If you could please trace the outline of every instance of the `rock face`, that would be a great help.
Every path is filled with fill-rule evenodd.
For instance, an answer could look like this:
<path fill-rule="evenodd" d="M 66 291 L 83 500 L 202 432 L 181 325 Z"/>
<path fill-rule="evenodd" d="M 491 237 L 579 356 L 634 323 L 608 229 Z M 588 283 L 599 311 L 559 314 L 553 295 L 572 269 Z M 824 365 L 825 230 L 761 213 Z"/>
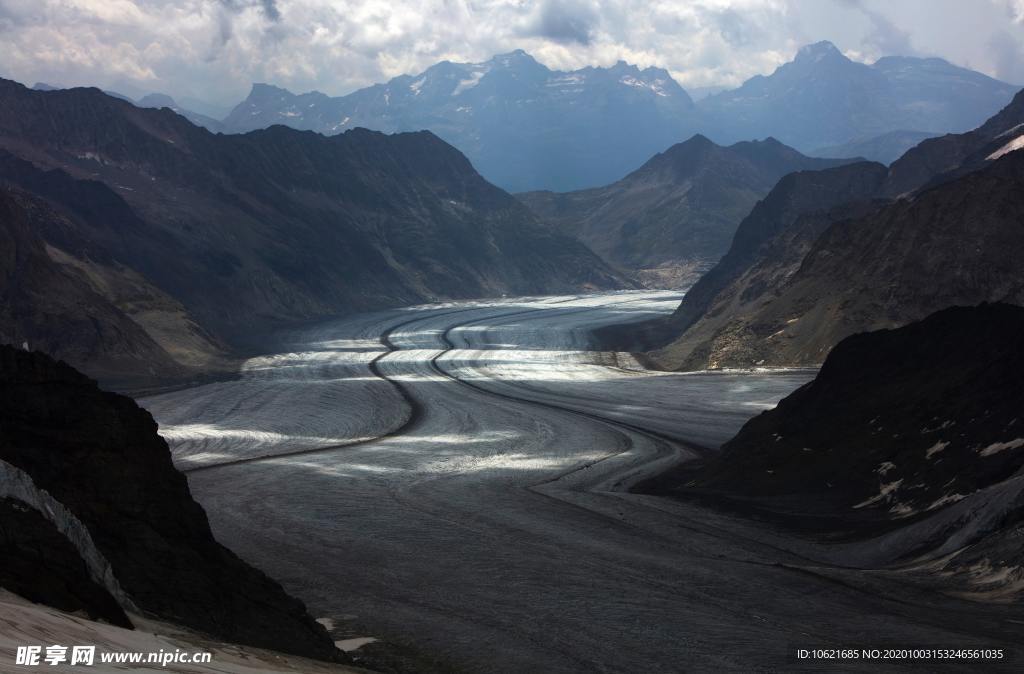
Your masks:
<path fill-rule="evenodd" d="M 166 341 L 171 336 L 143 327 L 147 320 L 159 316 L 181 316 L 183 325 L 193 327 L 183 309 L 141 278 L 103 261 L 76 258 L 44 240 L 43 236 L 50 232 L 56 242 L 59 231 L 74 231 L 74 225 L 43 200 L 23 192 L 0 188 L 0 230 L 6 243 L 0 261 L 0 342 L 31 347 L 73 362 L 86 363 L 110 379 L 130 384 L 147 378 L 174 379 L 187 376 L 187 368 L 172 357 L 153 337 Z M 199 350 L 214 359 L 219 349 L 199 332 L 193 336 Z"/>
<path fill-rule="evenodd" d="M 302 603 L 288 596 L 277 583 L 245 563 L 213 539 L 204 510 L 191 498 L 185 477 L 173 468 L 169 451 L 150 415 L 128 398 L 99 390 L 95 383 L 68 366 L 43 355 L 0 346 L 0 459 L 29 475 L 36 488 L 44 490 L 86 527 L 95 546 L 109 563 L 113 576 L 136 607 L 165 621 L 174 622 L 224 640 L 322 659 L 338 658 L 328 634 L 306 613 Z M 115 622 L 123 616 L 102 589 L 84 582 L 81 565 L 51 526 L 28 526 L 48 516 L 9 499 L 0 503 L 0 544 L 17 558 L 0 576 L 15 591 L 62 608 L 78 607 Z M 39 576 L 29 577 L 17 571 L 41 555 L 48 560 Z"/>
<path fill-rule="evenodd" d="M 699 102 L 704 132 L 722 143 L 770 135 L 804 152 L 906 129 L 935 133 L 962 132 L 975 127 L 1009 102 L 1019 88 L 935 58 L 885 57 L 870 65 L 852 61 L 827 41 L 802 47 L 794 59 L 768 76 L 755 76 L 737 89 L 711 96 Z"/>
<path fill-rule="evenodd" d="M 1010 478 L 1024 466 L 1024 427 L 1020 418 L 1024 405 L 1024 353 L 1019 347 L 1024 328 L 1024 308 L 1000 304 L 949 308 L 901 328 L 854 335 L 841 341 L 829 355 L 815 379 L 745 425 L 693 482 L 697 488 L 735 494 L 768 508 L 808 515 L 837 528 L 910 521 L 927 515 Z"/>
<path fill-rule="evenodd" d="M 974 132 L 925 141 L 886 170 L 879 164 L 860 164 L 786 177 L 741 224 L 728 254 L 694 286 L 672 318 L 652 332 L 661 338 L 661 346 L 650 355 L 658 365 L 672 369 L 818 364 L 838 341 L 855 332 L 902 325 L 950 305 L 994 301 L 1024 303 L 1024 276 L 1012 260 L 1024 244 L 1021 228 L 1024 153 L 1000 151 L 1013 141 L 1018 123 L 1024 122 L 1023 93 L 1005 110 Z M 909 185 L 927 185 L 894 202 L 889 198 Z"/>
<path fill-rule="evenodd" d="M 0 586 L 33 602 L 47 605 L 70 613 L 81 612 L 95 620 L 100 620 L 131 629 L 131 622 L 115 599 L 92 578 L 78 551 L 64 535 L 37 510 L 16 499 L 4 498 L 0 500 L 0 550 L 4 563 L 0 568 Z"/>
<path fill-rule="evenodd" d="M 809 158 L 770 138 L 764 141 L 744 142 L 722 148 L 700 134 L 653 157 L 639 169 L 619 181 L 604 187 L 568 193 L 533 192 L 517 195 L 541 219 L 578 238 L 605 259 L 631 271 L 644 270 L 654 285 L 674 287 L 691 283 L 695 275 L 708 269 L 726 250 L 738 224 L 760 198 L 767 194 L 783 175 L 796 171 L 827 168 L 843 161 Z"/>
<path fill-rule="evenodd" d="M 237 346 L 286 322 L 433 299 L 558 292 L 631 285 L 578 242 L 542 224 L 513 197 L 483 180 L 461 153 L 428 132 L 389 136 L 360 129 L 329 138 L 279 127 L 244 135 L 212 135 L 167 109 L 141 109 L 92 89 L 34 92 L 12 82 L 0 81 L 0 179 L 45 198 L 65 219 L 39 232 L 45 242 L 68 256 L 68 263 L 84 268 L 99 264 L 157 289 L 164 300 L 179 304 L 150 310 L 108 272 L 92 270 L 92 276 L 105 278 L 105 293 L 183 366 L 205 362 L 202 342 Z M 72 360 L 95 376 L 110 374 L 88 360 Z"/>
<path fill-rule="evenodd" d="M 254 85 L 251 94 L 223 121 L 227 132 L 243 132 L 279 124 L 335 135 L 359 126 L 387 132 L 430 130 L 465 153 L 485 178 L 510 191 L 545 189 L 571 190 L 610 183 L 641 165 L 648 157 L 685 138 L 684 128 L 693 111 L 693 101 L 665 70 L 654 68 L 641 69 L 621 62 L 610 68 L 586 68 L 572 72 L 552 71 L 520 50 L 479 63 L 440 62 L 415 76 L 404 75 L 336 99 L 317 92 L 297 95 L 279 88 L 261 84 Z"/>

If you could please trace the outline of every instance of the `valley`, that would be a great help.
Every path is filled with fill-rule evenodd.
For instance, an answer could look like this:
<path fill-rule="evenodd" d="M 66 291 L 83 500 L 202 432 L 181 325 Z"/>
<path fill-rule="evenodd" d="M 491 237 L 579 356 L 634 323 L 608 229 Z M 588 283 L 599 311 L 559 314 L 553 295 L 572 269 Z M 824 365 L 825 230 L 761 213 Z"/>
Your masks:
<path fill-rule="evenodd" d="M 993 645 L 1016 649 L 1014 605 L 962 601 L 915 585 L 912 569 L 844 569 L 828 559 L 858 546 L 813 543 L 748 520 L 680 501 L 629 492 L 647 477 L 716 448 L 735 434 L 743 423 L 813 377 L 813 370 L 718 371 L 683 374 L 642 371 L 626 355 L 596 351 L 589 332 L 605 324 L 642 321 L 670 313 L 680 301 L 676 292 L 625 292 L 441 303 L 347 317 L 294 332 L 284 352 L 247 360 L 241 378 L 144 399 L 219 539 L 246 560 L 274 576 L 319 619 L 328 619 L 348 637 L 373 637 L 427 651 L 456 667 L 473 671 L 653 671 L 689 667 L 737 670 L 757 665 L 788 668 L 791 648 L 840 643 Z"/>

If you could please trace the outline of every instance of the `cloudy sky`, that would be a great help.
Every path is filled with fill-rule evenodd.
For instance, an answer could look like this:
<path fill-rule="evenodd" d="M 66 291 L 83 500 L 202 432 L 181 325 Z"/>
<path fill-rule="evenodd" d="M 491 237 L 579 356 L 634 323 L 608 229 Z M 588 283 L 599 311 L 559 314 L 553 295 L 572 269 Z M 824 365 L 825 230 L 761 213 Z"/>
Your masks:
<path fill-rule="evenodd" d="M 770 72 L 805 43 L 829 39 L 852 58 L 869 61 L 886 54 L 936 55 L 1011 82 L 1024 84 L 1024 0 L 418 0 L 410 3 L 399 0 L 0 0 L 0 75 L 30 84 L 39 81 L 63 86 L 93 84 L 135 96 L 155 90 L 230 106 L 245 96 L 252 81 L 270 82 L 297 91 L 320 90 L 335 96 L 404 73 L 417 72 L 440 60 L 479 61 L 520 47 L 551 67 L 566 69 L 625 61 L 668 68 L 683 86 L 736 85 L 752 75 Z"/>

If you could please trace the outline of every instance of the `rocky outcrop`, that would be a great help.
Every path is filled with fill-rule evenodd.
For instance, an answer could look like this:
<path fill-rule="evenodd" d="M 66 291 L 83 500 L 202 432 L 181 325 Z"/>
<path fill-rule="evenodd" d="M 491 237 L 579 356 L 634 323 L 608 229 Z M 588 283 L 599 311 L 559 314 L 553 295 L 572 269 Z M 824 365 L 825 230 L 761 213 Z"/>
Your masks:
<path fill-rule="evenodd" d="M 579 239 L 604 258 L 630 271 L 643 271 L 652 286 L 687 287 L 725 253 L 739 223 L 782 176 L 797 171 L 827 168 L 847 161 L 809 158 L 771 138 L 763 141 L 743 142 L 724 148 L 699 135 L 654 156 L 639 169 L 609 186 L 567 193 L 533 192 L 517 195 L 542 220 Z"/>
<path fill-rule="evenodd" d="M 133 609 L 228 641 L 323 659 L 339 658 L 327 633 L 278 584 L 214 541 L 205 513 L 191 497 L 185 477 L 173 468 L 169 451 L 150 415 L 126 397 L 101 391 L 96 384 L 67 365 L 40 354 L 0 346 L 0 460 L 31 477 L 33 488 L 47 493 L 61 508 L 30 503 L 30 497 L 3 501 L 0 545 L 16 559 L 0 577 L 9 589 L 67 610 L 81 610 L 116 623 L 124 617 L 113 601 L 120 587 Z M 115 592 L 96 583 L 96 574 L 64 524 L 71 519 L 88 529 L 88 539 L 109 566 Z M 36 577 L 24 570 L 41 556 L 48 560 Z"/>
<path fill-rule="evenodd" d="M 38 510 L 17 499 L 3 497 L 0 501 L 0 554 L 5 562 L 0 567 L 0 586 L 36 603 L 42 603 L 70 613 L 82 613 L 95 620 L 100 620 L 130 629 L 131 622 L 115 598 L 93 578 L 80 553 L 63 533 Z"/>

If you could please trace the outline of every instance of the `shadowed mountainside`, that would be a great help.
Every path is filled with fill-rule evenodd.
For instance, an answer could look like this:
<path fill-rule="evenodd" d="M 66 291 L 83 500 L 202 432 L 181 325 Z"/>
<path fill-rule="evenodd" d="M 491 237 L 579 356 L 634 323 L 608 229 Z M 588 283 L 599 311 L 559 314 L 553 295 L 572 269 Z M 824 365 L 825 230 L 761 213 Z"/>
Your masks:
<path fill-rule="evenodd" d="M 73 258 L 68 264 L 86 266 L 95 261 L 136 274 L 184 308 L 177 316 L 160 316 L 161 331 L 142 326 L 169 353 L 189 349 L 155 333 L 193 333 L 183 322 L 191 319 L 215 340 L 234 346 L 255 342 L 262 333 L 289 322 L 434 299 L 560 292 L 631 285 L 578 242 L 542 224 L 513 197 L 483 180 L 461 153 L 428 132 L 389 136 L 360 129 L 330 138 L 280 127 L 243 135 L 214 135 L 166 109 L 142 109 L 89 88 L 40 92 L 6 81 L 0 82 L 0 179 L 47 199 L 65 219 L 41 232 L 42 239 Z M 72 361 L 96 376 L 108 373 L 72 356 Z"/>
<path fill-rule="evenodd" d="M 703 466 L 686 466 L 658 477 L 644 487 L 655 492 L 706 499 L 763 515 L 814 534 L 834 538 L 864 540 L 872 555 L 886 563 L 914 558 L 924 572 L 972 598 L 1005 601 L 1024 592 L 1023 560 L 1019 539 L 1024 513 L 1024 430 L 1020 420 L 1024 402 L 1024 355 L 1019 346 L 1024 329 L 1024 308 L 1002 304 L 948 308 L 900 328 L 853 335 L 841 341 L 830 353 L 816 378 L 749 422 Z"/>
<path fill-rule="evenodd" d="M 901 325 L 953 304 L 974 304 L 985 301 L 1024 302 L 1024 276 L 1011 260 L 1020 254 L 1024 156 L 1012 151 L 1024 114 L 1024 92 L 1000 113 L 975 132 L 925 141 L 886 171 L 882 165 L 868 163 L 788 176 L 741 223 L 729 253 L 693 287 L 669 321 L 646 327 L 641 348 L 663 345 L 651 354 L 655 363 L 670 369 L 817 364 L 842 337 L 861 331 Z M 911 184 L 923 187 L 893 202 L 889 196 Z"/>
<path fill-rule="evenodd" d="M 4 573 L 6 584 L 63 609 L 80 609 L 115 622 L 124 622 L 117 604 L 229 641 L 327 660 L 341 659 L 326 631 L 307 614 L 302 603 L 286 594 L 278 584 L 214 541 L 204 510 L 192 499 L 186 478 L 173 467 L 170 453 L 151 416 L 127 397 L 101 391 L 92 380 L 44 355 L 0 345 L 0 472 L 0 488 L 8 499 L 0 510 L 0 530 L 30 532 L 30 539 L 4 549 L 15 557 Z M 44 574 L 32 569 L 32 561 L 40 549 L 53 550 Z M 63 534 L 82 556 L 78 563 L 68 544 L 53 544 Z M 53 583 L 65 583 L 65 596 L 55 595 Z M 92 584 L 85 583 L 81 560 L 89 567 Z M 105 559 L 110 571 L 98 577 L 96 569 Z M 42 500 L 42 511 L 31 502 L 32 497 Z M 33 517 L 40 528 L 28 529 Z"/>

